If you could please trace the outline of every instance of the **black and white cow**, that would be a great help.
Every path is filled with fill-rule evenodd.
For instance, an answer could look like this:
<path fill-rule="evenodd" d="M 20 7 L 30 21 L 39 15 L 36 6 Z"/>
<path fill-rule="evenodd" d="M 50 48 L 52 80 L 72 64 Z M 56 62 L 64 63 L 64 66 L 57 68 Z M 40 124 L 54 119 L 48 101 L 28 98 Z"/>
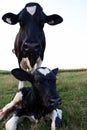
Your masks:
<path fill-rule="evenodd" d="M 58 69 L 57 68 L 52 70 L 49 69 L 44 67 L 39 67 L 41 68 L 37 68 L 33 73 L 29 73 L 21 69 L 16 69 L 12 70 L 12 74 L 19 80 L 23 81 L 27 81 L 31 82 L 32 86 L 33 87 L 25 87 L 19 90 L 15 96 L 12 102 L 5 106 L 2 111 L 3 111 L 4 114 L 15 106 L 17 106 L 16 112 L 15 113 L 10 120 L 8 120 L 5 127 L 6 127 L 6 130 L 16 130 L 17 126 L 18 123 L 21 117 L 26 117 L 33 121 L 38 122 L 38 121 L 41 117 L 45 117 L 48 116 L 52 121 L 51 126 L 51 130 L 56 130 L 56 127 L 61 126 L 62 120 L 62 110 L 58 109 L 58 107 L 61 103 L 61 99 L 58 94 L 56 90 L 56 74 L 58 73 Z M 20 107 L 18 107 L 18 105 L 20 102 Z"/>
<path fill-rule="evenodd" d="M 45 45 L 46 47 L 45 35 L 43 29 L 45 23 L 48 23 L 50 25 L 55 25 L 61 23 L 63 20 L 61 16 L 55 14 L 48 16 L 44 13 L 42 7 L 37 3 L 29 3 L 17 14 L 9 13 L 5 14 L 2 18 L 4 21 L 5 22 L 11 25 L 14 25 L 18 23 L 20 24 L 20 28 L 15 40 L 13 52 L 15 52 L 16 55 L 18 59 L 19 65 L 22 69 L 26 70 L 33 71 L 38 67 L 40 67 L 44 57 Z M 22 88 L 24 86 L 23 82 L 20 82 L 18 88 Z"/>

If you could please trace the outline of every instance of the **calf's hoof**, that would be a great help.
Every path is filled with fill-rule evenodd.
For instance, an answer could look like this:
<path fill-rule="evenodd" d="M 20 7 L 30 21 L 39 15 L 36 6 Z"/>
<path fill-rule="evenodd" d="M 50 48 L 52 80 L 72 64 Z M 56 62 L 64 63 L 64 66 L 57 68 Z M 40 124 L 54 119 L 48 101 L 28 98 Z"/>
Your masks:
<path fill-rule="evenodd" d="M 61 128 L 62 126 L 62 119 L 61 119 L 58 117 L 57 116 L 55 122 L 56 128 Z"/>
<path fill-rule="evenodd" d="M 62 110 L 60 109 L 56 109 L 57 113 L 57 116 L 55 122 L 57 128 L 63 127 L 62 126 Z"/>

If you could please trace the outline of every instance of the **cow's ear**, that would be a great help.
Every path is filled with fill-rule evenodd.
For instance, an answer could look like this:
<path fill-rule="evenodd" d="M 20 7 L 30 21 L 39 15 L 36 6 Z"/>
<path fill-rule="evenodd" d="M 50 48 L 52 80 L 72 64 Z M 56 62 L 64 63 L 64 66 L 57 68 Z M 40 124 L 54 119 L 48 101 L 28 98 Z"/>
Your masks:
<path fill-rule="evenodd" d="M 18 15 L 11 13 L 7 13 L 2 16 L 3 21 L 11 25 L 13 25 L 17 23 L 18 21 Z"/>
<path fill-rule="evenodd" d="M 60 16 L 55 14 L 48 16 L 46 16 L 46 23 L 50 24 L 48 25 L 53 25 L 60 24 L 63 20 L 64 19 Z"/>
<path fill-rule="evenodd" d="M 57 74 L 59 69 L 57 68 L 53 69 L 52 71 L 56 76 Z"/>
<path fill-rule="evenodd" d="M 21 81 L 30 81 L 32 84 L 33 80 L 33 75 L 32 74 L 25 71 L 19 68 L 15 68 L 17 69 L 13 69 L 11 72 L 13 76 L 17 79 Z"/>

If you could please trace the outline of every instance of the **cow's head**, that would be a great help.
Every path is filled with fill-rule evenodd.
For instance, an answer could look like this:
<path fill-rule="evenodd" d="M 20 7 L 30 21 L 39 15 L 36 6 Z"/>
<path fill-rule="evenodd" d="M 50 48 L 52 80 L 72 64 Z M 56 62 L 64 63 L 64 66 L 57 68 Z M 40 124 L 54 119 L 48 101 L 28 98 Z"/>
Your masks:
<path fill-rule="evenodd" d="M 55 15 L 46 16 L 46 15 L 43 11 L 42 7 L 39 4 L 35 3 L 29 3 L 23 8 L 24 9 L 17 14 L 18 15 L 11 13 L 6 13 L 2 18 L 4 21 L 5 22 L 11 25 L 14 25 L 18 23 L 20 24 L 19 37 L 19 42 L 21 45 L 21 49 L 23 53 L 23 55 L 26 55 L 30 53 L 30 55 L 38 55 L 36 54 L 41 55 L 37 53 L 41 52 L 40 51 L 40 49 L 43 53 L 44 50 L 42 49 L 46 47 L 44 47 L 45 38 L 43 30 L 44 24 L 47 23 L 50 25 L 55 25 L 60 23 L 64 20 L 58 15 L 53 14 Z"/>
<path fill-rule="evenodd" d="M 39 97 L 39 101 L 40 99 L 44 105 L 45 106 L 50 108 L 51 107 L 52 109 L 56 107 L 57 105 L 61 104 L 61 100 L 56 90 L 56 75 L 58 72 L 58 68 L 51 70 L 45 67 L 39 67 L 41 68 L 37 68 L 32 74 L 25 71 L 21 69 L 16 69 L 12 70 L 12 74 L 18 79 L 22 81 L 30 81 L 32 84 L 33 89 L 37 97 Z"/>

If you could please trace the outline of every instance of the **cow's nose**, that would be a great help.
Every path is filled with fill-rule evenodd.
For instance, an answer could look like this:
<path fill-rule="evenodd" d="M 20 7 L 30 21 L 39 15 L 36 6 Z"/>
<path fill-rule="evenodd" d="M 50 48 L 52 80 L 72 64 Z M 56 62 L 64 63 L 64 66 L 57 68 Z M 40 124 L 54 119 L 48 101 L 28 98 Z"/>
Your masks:
<path fill-rule="evenodd" d="M 24 43 L 22 47 L 24 51 L 27 51 L 25 52 L 30 51 L 37 51 L 39 47 L 39 44 L 35 43 Z"/>

